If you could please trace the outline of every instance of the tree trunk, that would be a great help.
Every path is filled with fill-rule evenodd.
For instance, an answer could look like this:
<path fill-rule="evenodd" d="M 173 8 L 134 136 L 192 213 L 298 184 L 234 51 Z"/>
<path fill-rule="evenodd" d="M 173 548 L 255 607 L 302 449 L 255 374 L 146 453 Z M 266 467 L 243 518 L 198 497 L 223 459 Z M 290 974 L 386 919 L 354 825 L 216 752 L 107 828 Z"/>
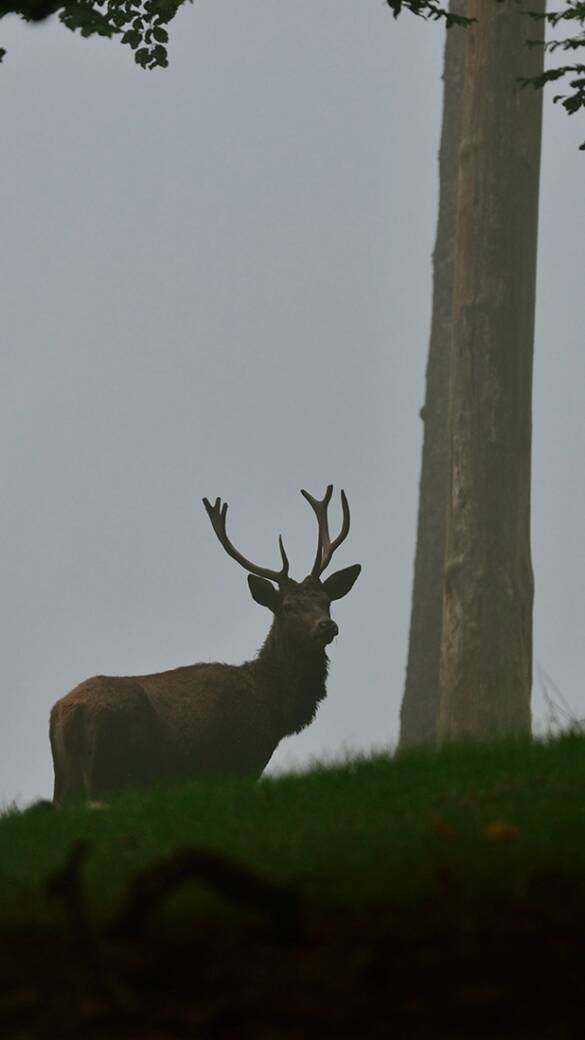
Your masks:
<path fill-rule="evenodd" d="M 465 47 L 465 29 L 454 27 L 446 32 L 443 74 L 443 108 L 439 163 L 439 209 L 433 260 L 433 292 L 431 330 L 426 373 L 425 403 L 421 411 L 424 427 L 419 496 L 417 533 L 406 679 L 401 711 L 400 749 L 436 741 L 439 704 L 439 671 L 442 619 L 443 579 L 449 471 L 448 454 L 448 400 L 451 339 L 458 158 L 461 125 Z M 465 14 L 467 0 L 450 0 L 449 11 L 455 14 Z"/>
<path fill-rule="evenodd" d="M 443 608 L 439 734 L 441 740 L 482 739 L 530 732 L 533 582 L 530 537 L 531 406 L 542 91 L 519 86 L 518 75 L 536 75 L 543 69 L 543 48 L 526 48 L 525 40 L 543 33 L 543 24 L 529 21 L 523 10 L 545 11 L 545 0 L 506 0 L 502 3 L 468 0 L 466 14 L 479 20 L 466 31 L 465 82 L 458 190 L 449 417 L 450 470 Z"/>

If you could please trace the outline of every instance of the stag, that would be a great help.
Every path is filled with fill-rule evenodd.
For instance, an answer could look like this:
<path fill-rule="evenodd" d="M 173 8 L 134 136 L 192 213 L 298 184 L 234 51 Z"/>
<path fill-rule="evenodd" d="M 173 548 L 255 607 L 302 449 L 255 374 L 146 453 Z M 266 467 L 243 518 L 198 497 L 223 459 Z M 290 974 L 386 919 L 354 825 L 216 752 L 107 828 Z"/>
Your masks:
<path fill-rule="evenodd" d="M 55 776 L 53 801 L 56 806 L 73 799 L 104 801 L 124 791 L 187 779 L 231 775 L 259 778 L 280 741 L 309 725 L 326 693 L 328 662 L 326 648 L 339 632 L 330 615 L 330 603 L 348 594 L 361 571 L 360 565 L 350 566 L 321 579 L 333 555 L 350 530 L 350 513 L 346 496 L 341 490 L 342 524 L 339 535 L 331 541 L 327 515 L 333 489 L 330 484 L 322 501 L 301 490 L 314 511 L 318 525 L 317 549 L 311 573 L 299 583 L 289 577 L 289 563 L 281 536 L 278 541 L 283 565 L 279 571 L 261 567 L 244 557 L 231 542 L 226 531 L 227 502 L 202 499 L 215 533 L 224 550 L 248 572 L 248 584 L 253 600 L 272 611 L 273 619 L 267 638 L 255 658 L 238 666 L 221 663 L 200 663 L 159 673 L 124 677 L 96 676 L 81 683 L 53 706 L 50 719 L 50 738 Z"/>

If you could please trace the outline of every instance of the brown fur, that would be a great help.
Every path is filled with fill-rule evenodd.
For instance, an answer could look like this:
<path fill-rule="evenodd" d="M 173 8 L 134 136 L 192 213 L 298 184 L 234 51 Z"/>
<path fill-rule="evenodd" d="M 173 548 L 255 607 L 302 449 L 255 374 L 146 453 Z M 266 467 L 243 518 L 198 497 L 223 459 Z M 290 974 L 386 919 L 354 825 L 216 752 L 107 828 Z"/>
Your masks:
<path fill-rule="evenodd" d="M 277 591 L 265 578 L 248 578 L 253 597 L 274 612 L 274 621 L 264 645 L 255 659 L 238 666 L 219 663 L 202 663 L 154 674 L 130 677 L 97 676 L 83 682 L 55 704 L 50 716 L 50 739 L 55 773 L 54 802 L 57 806 L 70 799 L 104 800 L 124 791 L 189 778 L 234 775 L 260 776 L 281 739 L 308 726 L 325 694 L 328 662 L 324 647 L 338 631 L 329 615 L 330 602 L 349 592 L 361 568 L 352 566 L 322 581 L 311 576 L 299 584 L 287 578 Z"/>

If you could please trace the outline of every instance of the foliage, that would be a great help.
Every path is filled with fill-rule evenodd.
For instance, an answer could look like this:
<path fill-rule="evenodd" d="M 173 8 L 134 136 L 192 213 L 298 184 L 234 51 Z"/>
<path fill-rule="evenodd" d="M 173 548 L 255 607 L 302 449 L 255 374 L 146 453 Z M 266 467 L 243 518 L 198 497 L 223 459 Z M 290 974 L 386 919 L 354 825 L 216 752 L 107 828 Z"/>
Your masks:
<path fill-rule="evenodd" d="M 472 20 L 464 16 L 452 13 L 440 3 L 435 2 L 435 0 L 386 0 L 387 5 L 392 9 L 394 18 L 398 17 L 405 8 L 415 15 L 428 19 L 436 20 L 443 19 L 448 29 L 455 25 L 464 26 L 468 25 Z"/>
<path fill-rule="evenodd" d="M 85 37 L 96 35 L 111 37 L 116 36 L 133 50 L 135 62 L 145 69 L 168 66 L 167 44 L 169 37 L 166 27 L 187 0 L 64 0 L 6 0 L 0 0 L 0 18 L 10 13 L 15 13 L 28 21 L 40 21 L 57 12 L 62 23 L 72 31 L 78 31 Z M 0 62 L 6 53 L 0 48 Z"/>
<path fill-rule="evenodd" d="M 168 66 L 167 44 L 169 37 L 165 27 L 187 0 L 0 0 L 0 18 L 10 13 L 17 14 L 27 21 L 41 21 L 58 12 L 61 22 L 72 31 L 79 30 L 82 36 L 100 35 L 108 37 L 118 36 L 121 42 L 133 50 L 136 63 L 145 69 Z M 443 19 L 447 26 L 467 24 L 468 19 L 450 14 L 437 0 L 386 0 L 396 19 L 404 9 L 424 18 Z M 6 51 L 0 47 L 0 62 Z"/>
<path fill-rule="evenodd" d="M 539 89 L 549 82 L 555 82 L 569 76 L 568 88 L 570 92 L 554 95 L 553 102 L 561 102 L 568 114 L 572 115 L 585 106 L 585 64 L 577 62 L 575 63 L 554 67 L 545 71 L 543 75 L 522 81 Z M 554 29 L 566 22 L 579 29 L 576 34 L 550 40 L 543 45 L 549 53 L 562 52 L 571 53 L 585 47 L 585 3 L 580 0 L 567 0 L 567 6 L 565 10 L 549 12 L 543 15 L 531 14 L 532 18 L 545 20 Z M 585 142 L 579 146 L 581 150 L 585 150 Z"/>
<path fill-rule="evenodd" d="M 187 0 L 0 0 L 0 19 L 11 12 L 29 21 L 41 21 L 58 11 L 60 20 L 72 31 L 78 30 L 82 36 L 100 35 L 110 37 L 116 36 L 134 51 L 134 61 L 144 69 L 165 68 L 168 64 L 168 32 L 166 27 Z M 549 53 L 572 53 L 585 47 L 585 0 L 566 0 L 566 7 L 542 15 L 528 11 L 529 17 L 545 20 L 554 29 L 568 24 L 573 35 L 551 40 L 544 45 Z M 549 83 L 568 78 L 568 91 L 554 96 L 554 102 L 560 102 L 570 116 L 585 107 L 585 63 L 577 62 L 550 68 L 541 76 L 522 81 L 538 89 Z M 447 28 L 469 25 L 470 19 L 448 12 L 448 0 L 385 0 L 395 19 L 405 11 L 428 20 L 443 20 Z M 6 51 L 0 47 L 0 63 Z"/>

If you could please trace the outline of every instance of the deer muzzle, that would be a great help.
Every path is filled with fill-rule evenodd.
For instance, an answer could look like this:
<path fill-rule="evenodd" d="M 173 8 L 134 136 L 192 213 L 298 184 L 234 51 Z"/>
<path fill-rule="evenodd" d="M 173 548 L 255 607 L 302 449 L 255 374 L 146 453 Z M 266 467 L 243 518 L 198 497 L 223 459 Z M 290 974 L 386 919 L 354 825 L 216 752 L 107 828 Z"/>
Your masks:
<path fill-rule="evenodd" d="M 321 618 L 316 624 L 314 634 L 315 638 L 327 645 L 336 637 L 339 631 L 337 624 L 331 618 Z"/>

